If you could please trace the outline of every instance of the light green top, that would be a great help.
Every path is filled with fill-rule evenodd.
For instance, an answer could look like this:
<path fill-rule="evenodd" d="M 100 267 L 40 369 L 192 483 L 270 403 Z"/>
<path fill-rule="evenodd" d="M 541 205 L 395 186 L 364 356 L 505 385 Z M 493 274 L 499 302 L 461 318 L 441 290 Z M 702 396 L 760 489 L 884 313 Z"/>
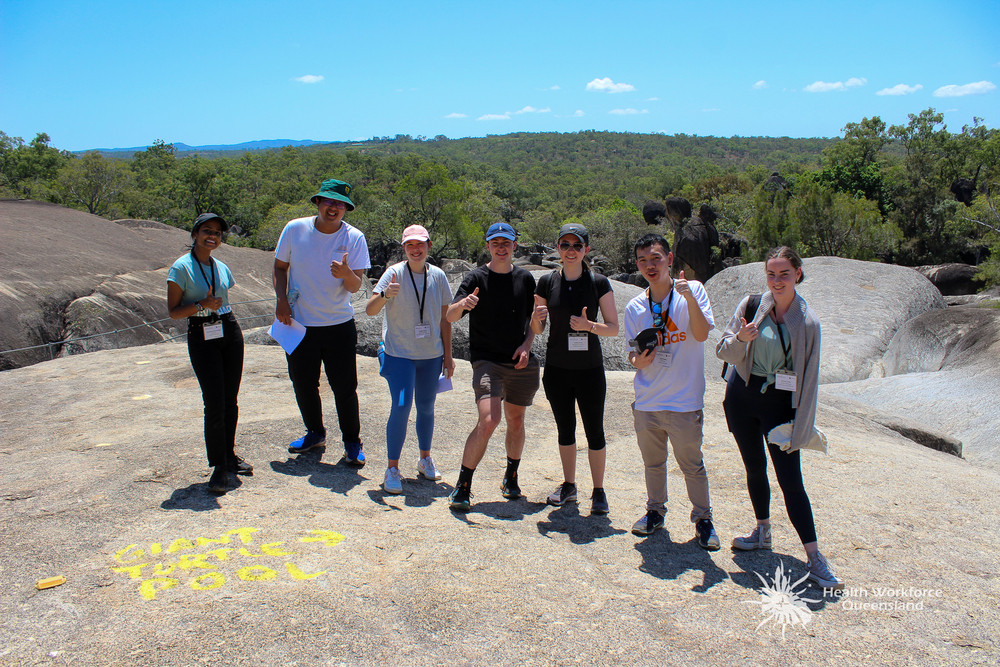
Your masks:
<path fill-rule="evenodd" d="M 775 322 L 769 314 L 761 320 L 758 326 L 759 335 L 754 345 L 751 374 L 766 377 L 766 381 L 761 388 L 761 393 L 765 392 L 767 388 L 775 383 L 775 372 L 793 368 L 791 350 L 791 337 L 786 326 Z"/>

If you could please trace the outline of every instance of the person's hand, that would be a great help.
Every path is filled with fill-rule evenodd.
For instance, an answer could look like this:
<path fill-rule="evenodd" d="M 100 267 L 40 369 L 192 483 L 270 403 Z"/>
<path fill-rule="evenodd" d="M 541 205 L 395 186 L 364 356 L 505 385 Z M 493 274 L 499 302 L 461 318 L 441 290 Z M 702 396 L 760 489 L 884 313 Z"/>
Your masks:
<path fill-rule="evenodd" d="M 548 311 L 547 304 L 542 303 L 542 299 L 537 293 L 534 297 L 535 305 L 531 316 L 538 322 L 543 324 L 546 320 Z"/>
<path fill-rule="evenodd" d="M 287 298 L 283 297 L 277 299 L 275 314 L 275 318 L 280 322 L 286 325 L 291 325 L 291 308 Z"/>
<path fill-rule="evenodd" d="M 644 369 L 652 364 L 655 357 L 655 351 L 646 349 L 641 353 L 632 353 L 631 364 L 638 370 Z"/>
<path fill-rule="evenodd" d="M 348 254 L 345 252 L 341 261 L 332 260 L 330 265 L 331 273 L 334 277 L 342 280 L 347 278 L 352 272 L 347 262 Z"/>
<path fill-rule="evenodd" d="M 383 293 L 386 298 L 390 298 L 395 297 L 399 293 L 401 288 L 401 284 L 392 280 L 386 288 Z"/>
<path fill-rule="evenodd" d="M 205 298 L 198 303 L 206 310 L 216 310 L 222 307 L 223 303 L 222 298 L 210 295 Z"/>
<path fill-rule="evenodd" d="M 453 376 L 455 369 L 455 363 L 453 358 L 446 356 L 443 360 L 442 367 L 442 371 L 446 378 L 450 378 Z"/>
<path fill-rule="evenodd" d="M 476 287 L 473 292 L 465 297 L 462 302 L 462 306 L 463 310 L 469 311 L 475 308 L 478 303 L 479 299 L 478 295 L 479 291 L 479 287 Z"/>
<path fill-rule="evenodd" d="M 684 276 L 684 271 L 681 269 L 679 276 L 674 281 L 674 288 L 679 295 L 690 300 L 694 298 L 692 291 L 688 282 Z"/>
<path fill-rule="evenodd" d="M 759 336 L 759 332 L 758 328 L 755 324 L 747 322 L 745 318 L 741 317 L 740 319 L 741 323 L 741 327 L 736 335 L 737 340 L 744 342 L 751 342 Z"/>
<path fill-rule="evenodd" d="M 577 316 L 570 316 L 570 326 L 572 330 L 582 332 L 589 332 L 594 324 L 587 317 L 587 308 L 583 307 L 581 315 Z"/>
<path fill-rule="evenodd" d="M 514 368 L 519 370 L 527 367 L 529 361 L 530 347 L 525 344 L 523 344 L 517 348 L 511 358 L 516 362 Z"/>

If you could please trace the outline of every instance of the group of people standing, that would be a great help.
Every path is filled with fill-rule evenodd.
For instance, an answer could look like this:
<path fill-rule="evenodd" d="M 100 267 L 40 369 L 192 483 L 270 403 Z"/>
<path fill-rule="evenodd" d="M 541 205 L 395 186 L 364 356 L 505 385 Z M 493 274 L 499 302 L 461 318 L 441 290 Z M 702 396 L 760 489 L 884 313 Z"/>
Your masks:
<path fill-rule="evenodd" d="M 431 455 L 436 395 L 454 372 L 451 325 L 467 314 L 477 423 L 465 441 L 460 471 L 448 504 L 457 512 L 471 509 L 473 475 L 500 420 L 506 421 L 506 469 L 499 489 L 507 500 L 522 497 L 518 472 L 525 441 L 525 414 L 541 384 L 555 420 L 564 481 L 546 498 L 553 507 L 577 501 L 576 408 L 583 422 L 592 479 L 591 514 L 604 515 L 610 511 L 604 484 L 606 445 L 603 421 L 606 385 L 600 338 L 617 336 L 620 324 L 610 281 L 588 266 L 589 233 L 581 224 L 564 224 L 555 240 L 562 266 L 539 279 L 513 263 L 518 234 L 510 224 L 498 221 L 485 232 L 490 261 L 466 274 L 454 295 L 443 271 L 428 262 L 432 241 L 425 227 L 412 224 L 401 235 L 405 260 L 386 268 L 365 307 L 369 317 L 385 310 L 378 366 L 390 389 L 391 405 L 386 427 L 387 465 L 382 489 L 391 495 L 404 492 L 399 464 L 412 405 L 416 403 L 417 475 L 433 481 L 442 477 Z M 743 298 L 717 345 L 716 355 L 731 365 L 723 408 L 746 467 L 748 487 L 757 522 L 750 534 L 732 539 L 734 550 L 770 549 L 772 544 L 766 459 L 770 455 L 791 521 L 807 553 L 809 577 L 828 589 L 844 585 L 819 551 L 811 507 L 802 482 L 800 451 L 814 432 L 820 344 L 820 322 L 794 287 L 803 277 L 800 259 L 790 248 L 772 250 L 765 262 L 768 292 Z M 685 479 L 697 543 L 706 550 L 719 550 L 702 451 L 704 392 L 704 343 L 716 322 L 703 284 L 670 274 L 674 256 L 662 235 L 648 234 L 634 243 L 636 265 L 650 286 L 630 301 L 624 311 L 625 334 L 635 346 L 628 356 L 635 373 L 634 425 L 645 470 L 647 510 L 631 528 L 636 535 L 649 535 L 663 526 L 666 509 L 668 442 Z M 295 455 L 326 444 L 319 388 L 321 364 L 334 393 L 346 464 L 361 467 L 367 462 L 360 435 L 356 361 L 357 332 L 350 297 L 360 289 L 370 262 L 365 235 L 342 218 L 354 208 L 349 183 L 330 178 L 311 199 L 318 214 L 287 222 L 276 247 L 273 274 L 278 322 L 304 324 L 306 337 L 285 357 L 306 433 L 287 447 Z M 213 493 L 226 493 L 235 474 L 252 474 L 252 467 L 234 452 L 243 356 L 243 336 L 228 304 L 228 291 L 235 282 L 229 268 L 211 256 L 228 226 L 221 217 L 207 212 L 194 221 L 191 251 L 177 260 L 168 274 L 168 306 L 171 318 L 188 318 L 188 348 L 205 403 L 205 436 Z M 544 374 L 531 351 L 533 340 L 549 326 Z M 790 443 L 783 449 L 766 438 L 773 427 L 792 423 Z"/>

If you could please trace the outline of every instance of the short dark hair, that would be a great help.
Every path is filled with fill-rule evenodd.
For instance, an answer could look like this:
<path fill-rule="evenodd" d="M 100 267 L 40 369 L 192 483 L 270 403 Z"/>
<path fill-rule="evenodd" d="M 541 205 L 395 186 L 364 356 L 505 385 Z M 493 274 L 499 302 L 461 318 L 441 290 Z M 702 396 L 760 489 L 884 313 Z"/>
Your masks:
<path fill-rule="evenodd" d="M 794 269 L 801 270 L 802 264 L 802 260 L 796 251 L 787 246 L 781 246 L 773 249 L 768 253 L 764 261 L 766 271 L 768 261 L 772 259 L 782 258 L 788 260 Z M 805 276 L 804 272 L 801 272 L 796 284 L 801 283 Z"/>
<path fill-rule="evenodd" d="M 639 250 L 648 248 L 655 244 L 659 244 L 667 254 L 670 252 L 670 247 L 669 243 L 662 235 L 654 233 L 649 233 L 637 240 L 634 246 L 634 256 L 637 256 Z"/>

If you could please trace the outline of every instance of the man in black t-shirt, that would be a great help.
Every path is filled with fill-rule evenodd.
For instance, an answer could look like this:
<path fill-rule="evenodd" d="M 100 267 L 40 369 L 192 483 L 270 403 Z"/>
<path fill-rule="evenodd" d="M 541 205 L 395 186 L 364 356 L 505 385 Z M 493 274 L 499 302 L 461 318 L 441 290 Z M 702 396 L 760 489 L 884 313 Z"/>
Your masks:
<path fill-rule="evenodd" d="M 516 231 L 508 223 L 495 223 L 487 230 L 486 239 L 491 256 L 490 262 L 468 273 L 463 280 L 447 313 L 449 322 L 457 322 L 466 312 L 470 312 L 469 335 L 474 389 L 479 421 L 466 440 L 459 480 L 450 498 L 451 508 L 464 511 L 470 509 L 471 483 L 475 469 L 484 456 L 490 437 L 503 416 L 506 420 L 507 467 L 501 489 L 504 498 L 515 499 L 521 496 L 517 473 L 525 438 L 524 415 L 539 386 L 539 365 L 531 350 L 534 334 L 527 325 L 533 310 L 535 280 L 529 272 L 513 265 L 513 253 L 516 246 Z"/>

